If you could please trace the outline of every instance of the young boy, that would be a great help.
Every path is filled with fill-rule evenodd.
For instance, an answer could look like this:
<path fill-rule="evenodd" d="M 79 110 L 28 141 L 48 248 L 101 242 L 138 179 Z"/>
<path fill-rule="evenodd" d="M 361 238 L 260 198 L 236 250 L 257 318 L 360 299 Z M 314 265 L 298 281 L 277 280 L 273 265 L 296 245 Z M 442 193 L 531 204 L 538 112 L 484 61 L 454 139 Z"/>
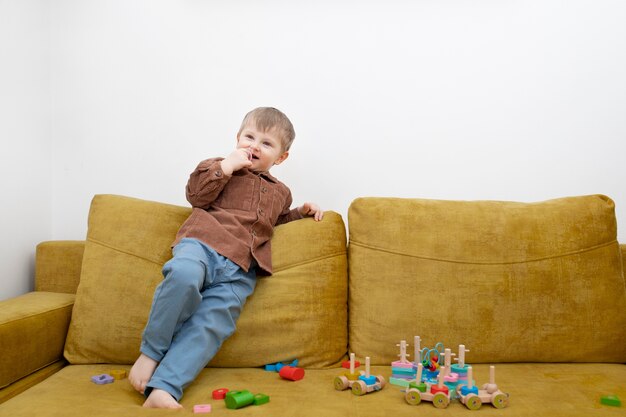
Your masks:
<path fill-rule="evenodd" d="M 257 275 L 272 275 L 270 240 L 274 226 L 308 216 L 320 221 L 324 213 L 316 204 L 307 203 L 295 209 L 290 209 L 292 198 L 290 190 L 269 173 L 270 168 L 283 162 L 288 156 L 288 151 L 295 135 L 292 124 L 282 112 L 273 108 L 257 108 L 246 115 L 237 136 L 236 149 L 225 158 L 215 158 L 202 161 L 190 176 L 185 193 L 194 210 L 179 230 L 173 246 L 173 258 L 163 266 L 164 280 L 156 289 L 148 321 L 142 337 L 141 354 L 130 371 L 129 379 L 133 387 L 147 397 L 143 407 L 164 408 L 181 408 L 179 401 L 184 390 L 214 356 L 222 344 L 235 330 L 235 323 L 247 298 L 254 291 Z"/>

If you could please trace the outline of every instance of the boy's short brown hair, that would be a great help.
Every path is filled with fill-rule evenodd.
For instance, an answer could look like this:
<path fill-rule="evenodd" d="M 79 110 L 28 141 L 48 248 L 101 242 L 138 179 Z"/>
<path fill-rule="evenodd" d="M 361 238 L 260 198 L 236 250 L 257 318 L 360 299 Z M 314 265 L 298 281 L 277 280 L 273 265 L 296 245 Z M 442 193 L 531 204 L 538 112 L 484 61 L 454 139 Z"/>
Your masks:
<path fill-rule="evenodd" d="M 284 152 L 288 151 L 295 138 L 295 131 L 293 125 L 286 115 L 277 109 L 272 107 L 259 107 L 247 113 L 243 120 L 238 133 L 238 136 L 248 123 L 254 122 L 255 127 L 263 132 L 266 132 L 275 128 L 280 138 Z"/>

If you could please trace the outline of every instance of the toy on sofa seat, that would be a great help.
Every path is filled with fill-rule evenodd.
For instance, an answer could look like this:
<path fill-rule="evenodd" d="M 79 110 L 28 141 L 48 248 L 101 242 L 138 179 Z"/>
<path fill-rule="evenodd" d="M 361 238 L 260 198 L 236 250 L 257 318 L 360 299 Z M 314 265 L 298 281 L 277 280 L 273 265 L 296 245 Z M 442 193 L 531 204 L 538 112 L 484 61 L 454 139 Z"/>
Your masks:
<path fill-rule="evenodd" d="M 436 385 L 422 382 L 411 382 L 405 394 L 405 400 L 408 404 L 417 405 L 424 401 L 432 402 L 435 407 L 442 409 L 447 407 L 450 402 L 450 395 L 448 387 L 444 386 L 445 367 L 441 367 L 438 377 L 438 382 Z M 421 381 L 423 368 L 423 364 L 419 363 L 417 367 L 417 374 L 416 381 Z"/>
<path fill-rule="evenodd" d="M 489 383 L 483 385 L 482 389 L 479 390 L 476 386 L 473 385 L 472 376 L 472 367 L 468 366 L 468 381 L 467 385 L 458 385 L 456 390 L 460 397 L 460 401 L 470 410 L 479 410 L 483 403 L 490 403 L 496 408 L 501 409 L 508 406 L 508 394 L 501 392 L 495 382 L 495 366 L 490 366 L 490 378 Z"/>
<path fill-rule="evenodd" d="M 249 390 L 243 390 L 239 391 L 230 391 L 225 394 L 225 404 L 228 409 L 237 409 L 245 407 L 249 405 L 260 405 L 268 403 L 270 399 L 268 395 L 260 393 L 256 394 L 252 394 Z"/>
<path fill-rule="evenodd" d="M 370 357 L 365 357 L 365 372 L 358 376 L 356 380 L 348 379 L 346 375 L 354 376 L 355 372 L 351 370 L 350 374 L 346 374 L 335 378 L 334 383 L 336 390 L 345 390 L 349 384 L 354 395 L 361 396 L 373 392 L 382 390 L 386 384 L 385 378 L 381 375 L 374 376 L 370 375 Z M 351 361 L 355 357 L 351 354 Z"/>
<path fill-rule="evenodd" d="M 358 380 L 361 374 L 354 369 L 360 365 L 355 359 L 355 353 L 350 353 L 349 367 L 349 371 L 345 372 L 341 375 L 335 377 L 333 381 L 334 386 L 336 390 L 341 391 L 348 389 L 351 389 L 354 382 Z"/>
<path fill-rule="evenodd" d="M 401 348 L 399 355 L 400 359 L 391 363 L 392 370 L 392 374 L 390 378 L 390 383 L 398 386 L 407 387 L 410 381 L 415 379 L 415 374 L 416 368 L 413 362 L 410 362 L 406 357 L 410 355 L 406 351 L 407 346 L 408 346 L 405 340 L 401 340 L 400 343 L 395 345 Z M 416 340 L 416 346 L 415 355 L 416 361 L 419 361 L 419 340 Z M 417 335 L 416 339 L 420 339 Z"/>

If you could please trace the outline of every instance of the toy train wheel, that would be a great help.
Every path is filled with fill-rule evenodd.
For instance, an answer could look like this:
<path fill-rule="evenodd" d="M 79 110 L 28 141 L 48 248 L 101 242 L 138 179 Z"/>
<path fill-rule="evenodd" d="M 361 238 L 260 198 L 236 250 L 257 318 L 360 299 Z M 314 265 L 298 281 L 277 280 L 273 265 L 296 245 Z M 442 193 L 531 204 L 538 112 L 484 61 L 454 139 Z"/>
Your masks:
<path fill-rule="evenodd" d="M 335 377 L 333 382 L 336 390 L 342 391 L 348 388 L 349 385 L 348 380 L 345 376 L 338 376 L 336 377 Z"/>
<path fill-rule="evenodd" d="M 491 401 L 494 407 L 500 409 L 504 408 L 508 406 L 508 397 L 505 393 L 500 393 L 493 396 Z"/>
<path fill-rule="evenodd" d="M 415 389 L 408 389 L 405 395 L 405 399 L 408 404 L 412 405 L 416 405 L 420 404 L 421 400 L 421 398 L 419 390 Z"/>
<path fill-rule="evenodd" d="M 354 395 L 361 396 L 367 393 L 367 387 L 366 383 L 360 380 L 359 381 L 355 381 L 352 386 L 352 392 Z"/>
<path fill-rule="evenodd" d="M 386 384 L 386 380 L 383 375 L 379 375 L 375 377 L 378 383 L 380 383 L 380 389 L 383 389 Z"/>
<path fill-rule="evenodd" d="M 468 395 L 465 400 L 465 404 L 468 409 L 473 410 L 478 410 L 480 409 L 482 405 L 482 401 L 481 400 L 477 395 L 473 394 L 468 394 Z"/>
<path fill-rule="evenodd" d="M 447 396 L 442 392 L 438 392 L 433 396 L 433 400 L 432 402 L 435 407 L 440 409 L 444 409 L 445 408 L 449 405 L 450 401 L 449 397 Z"/>

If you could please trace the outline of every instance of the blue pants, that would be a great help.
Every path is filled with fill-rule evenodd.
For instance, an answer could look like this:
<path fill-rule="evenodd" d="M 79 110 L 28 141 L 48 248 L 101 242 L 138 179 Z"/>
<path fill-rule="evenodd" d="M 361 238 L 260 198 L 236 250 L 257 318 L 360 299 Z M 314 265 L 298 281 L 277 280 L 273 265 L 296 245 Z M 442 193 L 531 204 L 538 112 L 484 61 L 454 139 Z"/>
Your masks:
<path fill-rule="evenodd" d="M 183 396 L 183 391 L 196 377 L 218 351 L 222 344 L 235 330 L 235 325 L 246 299 L 254 290 L 256 283 L 255 267 L 246 272 L 237 265 L 198 240 L 185 238 L 173 248 L 173 258 L 163 266 L 164 279 L 156 289 L 149 317 L 142 339 L 141 352 L 159 363 L 145 390 L 146 397 L 155 388 L 167 391 L 178 401 Z"/>

